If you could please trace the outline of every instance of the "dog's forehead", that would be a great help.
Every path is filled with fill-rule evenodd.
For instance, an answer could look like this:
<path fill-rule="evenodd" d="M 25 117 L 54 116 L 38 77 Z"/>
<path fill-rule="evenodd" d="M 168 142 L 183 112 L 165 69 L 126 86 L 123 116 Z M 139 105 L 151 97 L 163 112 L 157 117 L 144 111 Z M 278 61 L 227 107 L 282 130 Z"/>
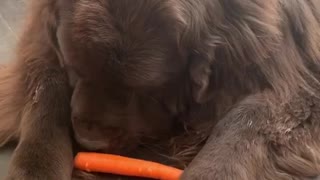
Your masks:
<path fill-rule="evenodd" d="M 141 0 L 137 1 L 127 0 L 78 0 L 73 7 L 73 13 L 71 21 L 72 25 L 73 35 L 76 35 L 75 39 L 78 41 L 92 41 L 105 44 L 125 43 L 129 39 L 142 41 L 151 37 L 149 36 L 161 36 L 157 34 L 165 33 L 169 37 L 171 34 L 176 37 L 179 22 L 179 18 L 176 17 L 176 13 L 174 8 L 166 2 L 170 0 Z"/>
<path fill-rule="evenodd" d="M 145 1 L 144 0 L 138 1 L 116 0 L 79 0 L 74 5 L 69 22 L 62 26 L 63 28 L 60 38 L 66 65 L 75 70 L 78 74 L 95 78 L 99 77 L 103 78 L 111 76 L 118 81 L 125 81 L 124 83 L 133 86 L 149 84 L 156 82 L 160 84 L 164 81 L 164 76 L 169 72 L 174 72 L 175 65 L 169 64 L 178 61 L 177 50 L 177 37 L 175 25 L 169 18 L 165 18 L 169 13 L 167 7 L 163 7 L 159 0 Z"/>

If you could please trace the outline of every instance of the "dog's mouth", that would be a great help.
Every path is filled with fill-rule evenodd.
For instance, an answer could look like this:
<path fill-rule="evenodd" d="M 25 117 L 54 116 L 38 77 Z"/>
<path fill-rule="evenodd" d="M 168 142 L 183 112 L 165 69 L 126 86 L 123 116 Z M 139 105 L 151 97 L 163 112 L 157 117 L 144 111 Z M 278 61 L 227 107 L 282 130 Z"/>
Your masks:
<path fill-rule="evenodd" d="M 121 154 L 126 153 L 136 148 L 138 145 L 139 138 L 132 133 L 122 128 L 104 127 L 100 125 L 93 122 L 89 123 L 77 122 L 73 122 L 73 127 L 74 135 L 75 139 L 80 146 L 88 151 L 92 151 L 108 153 Z"/>

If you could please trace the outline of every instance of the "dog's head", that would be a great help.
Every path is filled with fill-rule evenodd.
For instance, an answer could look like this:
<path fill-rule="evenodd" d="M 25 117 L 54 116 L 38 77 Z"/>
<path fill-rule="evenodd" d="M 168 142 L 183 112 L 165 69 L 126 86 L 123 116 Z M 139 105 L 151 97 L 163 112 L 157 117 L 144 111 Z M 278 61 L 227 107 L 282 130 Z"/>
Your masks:
<path fill-rule="evenodd" d="M 60 47 L 64 58 L 63 63 L 68 72 L 71 84 L 74 88 L 72 100 L 72 117 L 76 138 L 83 145 L 91 149 L 113 149 L 117 150 L 121 147 L 127 146 L 129 141 L 134 143 L 142 137 L 156 137 L 169 133 L 173 122 L 173 116 L 164 106 L 162 100 L 166 91 L 182 81 L 188 63 L 186 51 L 179 44 L 181 35 L 184 30 L 183 21 L 169 0 L 143 0 L 139 1 L 125 0 L 114 1 L 110 0 L 99 1 L 85 0 L 78 0 L 64 8 L 61 18 L 61 26 L 58 33 Z"/>

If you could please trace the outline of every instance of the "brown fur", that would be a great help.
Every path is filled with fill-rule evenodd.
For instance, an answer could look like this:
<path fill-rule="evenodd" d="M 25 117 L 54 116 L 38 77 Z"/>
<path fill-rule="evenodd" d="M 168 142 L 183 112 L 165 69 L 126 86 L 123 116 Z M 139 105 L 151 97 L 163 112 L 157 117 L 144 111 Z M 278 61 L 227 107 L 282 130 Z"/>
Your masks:
<path fill-rule="evenodd" d="M 1 100 L 0 115 L 4 120 L 0 121 L 0 146 L 2 146 L 8 142 L 12 140 L 16 140 L 19 135 L 19 127 L 21 115 L 23 107 L 23 101 L 21 96 L 15 96 L 15 94 L 19 95 L 22 94 L 21 89 L 15 89 L 18 85 L 18 78 L 14 75 L 15 71 L 15 64 L 11 64 L 6 67 L 2 67 L 0 70 L 1 75 L 0 80 L 0 89 L 1 95 L 0 93 Z"/>
<path fill-rule="evenodd" d="M 19 140 L 10 167 L 8 179 L 63 179 L 113 179 L 121 177 L 99 174 L 89 174 L 72 170 L 72 151 L 87 150 L 117 153 L 157 161 L 186 169 L 181 179 L 185 180 L 202 179 L 238 179 L 242 180 L 261 179 L 312 179 L 320 175 L 320 141 L 319 137 L 320 120 L 319 80 L 320 68 L 320 5 L 317 0 L 141 0 L 93 0 L 64 1 L 60 0 L 35 0 L 31 2 L 30 15 L 18 47 L 16 61 L 0 70 L 0 146 L 12 140 Z"/>

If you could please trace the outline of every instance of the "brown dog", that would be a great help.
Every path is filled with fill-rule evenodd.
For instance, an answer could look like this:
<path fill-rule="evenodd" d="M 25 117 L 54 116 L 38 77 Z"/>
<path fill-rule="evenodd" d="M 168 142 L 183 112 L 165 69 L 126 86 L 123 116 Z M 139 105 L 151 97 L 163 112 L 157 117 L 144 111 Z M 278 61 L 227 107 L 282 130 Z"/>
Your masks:
<path fill-rule="evenodd" d="M 72 174 L 72 161 L 74 153 L 80 149 L 121 154 L 158 161 L 179 167 L 187 166 L 181 180 L 231 180 L 278 179 L 283 180 L 316 178 L 320 173 L 320 83 L 320 3 L 316 0 L 124 0 L 35 0 L 31 2 L 30 15 L 18 47 L 16 60 L 0 71 L 0 145 L 19 139 L 9 170 L 8 180 L 61 180 L 80 179 L 115 179 L 120 177 L 84 173 L 76 171 Z"/>

